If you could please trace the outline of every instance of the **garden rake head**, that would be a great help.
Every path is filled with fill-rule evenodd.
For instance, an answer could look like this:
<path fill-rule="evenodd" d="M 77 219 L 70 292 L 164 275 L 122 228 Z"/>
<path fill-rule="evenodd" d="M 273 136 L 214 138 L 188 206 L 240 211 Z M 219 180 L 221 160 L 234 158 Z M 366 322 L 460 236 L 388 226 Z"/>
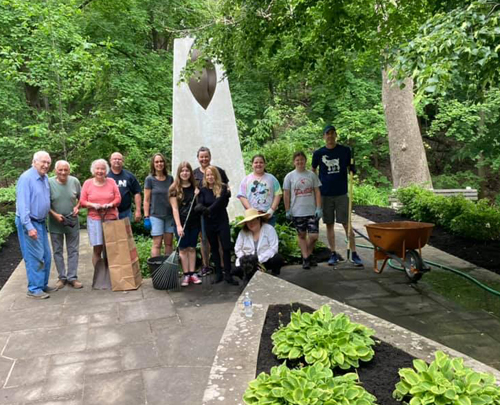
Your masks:
<path fill-rule="evenodd" d="M 173 291 L 180 291 L 179 272 L 180 268 L 179 263 L 179 255 L 177 249 L 156 269 L 152 275 L 153 283 L 154 288 L 162 290 Z"/>

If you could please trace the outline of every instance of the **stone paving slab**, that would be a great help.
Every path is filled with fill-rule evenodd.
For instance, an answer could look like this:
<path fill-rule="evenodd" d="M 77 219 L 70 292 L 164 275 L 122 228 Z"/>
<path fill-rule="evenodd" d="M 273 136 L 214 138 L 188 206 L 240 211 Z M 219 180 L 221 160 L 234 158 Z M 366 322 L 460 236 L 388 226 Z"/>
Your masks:
<path fill-rule="evenodd" d="M 333 270 L 325 265 L 308 272 L 296 266 L 284 268 L 280 279 L 265 275 L 256 277 L 267 285 L 255 298 L 255 316 L 249 321 L 241 315 L 241 302 L 235 305 L 242 290 L 225 284 L 192 286 L 175 293 L 154 290 L 147 280 L 139 290 L 128 292 L 94 291 L 90 289 L 93 271 L 86 232 L 82 230 L 79 277 L 85 286 L 81 291 L 67 287 L 53 294 L 49 300 L 39 301 L 26 299 L 26 271 L 22 262 L 0 294 L 0 404 L 21 405 L 154 404 L 242 403 L 235 392 L 242 389 L 255 375 L 255 361 L 262 322 L 268 303 L 301 301 L 313 307 L 328 302 L 335 311 L 357 311 L 344 303 L 390 320 L 386 322 L 367 314 L 363 316 L 376 326 L 385 325 L 388 337 L 401 336 L 410 347 L 418 341 L 411 332 L 396 330 L 391 322 L 397 323 L 463 351 L 479 359 L 487 358 L 489 364 L 500 368 L 497 357 L 500 322 L 487 311 L 467 311 L 422 285 L 410 286 L 403 273 L 389 269 L 379 276 L 369 269 L 354 268 L 347 262 Z M 369 264 L 371 252 L 358 249 L 365 262 Z M 304 295 L 303 290 L 294 284 L 301 285 L 316 293 L 311 296 Z M 341 229 L 337 234 L 341 253 L 344 249 Z M 480 274 L 482 270 L 469 265 L 468 270 Z M 226 354 L 233 342 L 237 349 Z M 55 281 L 56 272 L 53 268 L 51 284 Z M 248 287 L 255 294 L 253 280 Z M 447 262 L 456 267 L 452 259 L 446 258 Z"/>
<path fill-rule="evenodd" d="M 262 273 L 257 273 L 252 279 L 245 290 L 249 292 L 254 304 L 254 314 L 252 318 L 246 318 L 242 310 L 241 299 L 235 306 L 220 342 L 214 362 L 210 373 L 209 382 L 204 394 L 203 401 L 204 405 L 219 404 L 243 404 L 242 396 L 246 389 L 249 381 L 255 378 L 256 364 L 261 334 L 268 306 L 272 304 L 282 304 L 294 302 L 300 302 L 316 309 L 325 304 L 329 305 L 334 313 L 344 312 L 353 320 L 376 330 L 376 337 L 416 357 L 429 361 L 433 360 L 433 355 L 436 350 L 441 350 L 452 356 L 463 357 L 467 365 L 479 371 L 490 372 L 500 379 L 500 372 L 464 354 L 365 312 L 312 292 L 278 278 Z M 491 349 L 493 342 L 488 342 L 486 346 Z M 469 344 L 473 343 L 469 340 L 464 339 Z M 464 335 L 452 335 L 456 337 Z"/>
<path fill-rule="evenodd" d="M 155 290 L 147 279 L 138 290 L 126 292 L 99 291 L 91 290 L 92 275 L 91 256 L 86 231 L 81 232 L 79 278 L 85 286 L 79 291 L 68 286 L 52 294 L 49 300 L 32 300 L 26 298 L 26 278 L 24 264 L 20 264 L 0 293 L 0 405 L 85 405 L 108 404 L 124 405 L 159 404 L 200 404 L 216 350 L 226 323 L 242 288 L 236 288 L 223 283 L 217 285 L 191 286 L 179 292 L 168 293 Z M 55 283 L 56 271 L 52 269 L 50 285 Z"/>
<path fill-rule="evenodd" d="M 373 250 L 358 248 L 358 252 L 365 263 L 365 268 L 355 268 L 349 262 L 342 263 L 334 268 L 322 263 L 318 267 L 311 270 L 304 270 L 299 266 L 291 266 L 282 274 L 282 278 L 318 294 L 323 295 L 352 306 L 409 329 L 448 346 L 466 353 L 489 365 L 499 368 L 500 360 L 500 334 L 491 332 L 500 329 L 500 319 L 488 310 L 470 310 L 434 291 L 425 281 L 425 275 L 420 283 L 411 284 L 404 273 L 387 267 L 382 274 L 377 274 L 372 270 Z M 424 258 L 465 271 L 481 280 L 500 281 L 500 276 L 492 272 L 480 268 L 430 246 L 425 246 L 422 253 Z M 336 224 L 336 239 L 339 251 L 344 255 L 346 245 L 344 240 L 345 236 L 342 227 Z M 500 305 L 500 297 L 484 292 L 484 304 L 486 308 Z M 354 215 L 353 225 L 355 229 L 363 230 L 367 220 Z M 476 337 L 485 345 L 485 349 L 474 348 Z M 320 233 L 320 237 L 326 244 L 324 228 Z M 470 349 L 462 343 L 469 339 L 471 343 Z M 431 272 L 445 272 L 434 267 Z M 369 243 L 361 240 L 364 245 Z M 490 337 L 485 340 L 482 336 Z"/>

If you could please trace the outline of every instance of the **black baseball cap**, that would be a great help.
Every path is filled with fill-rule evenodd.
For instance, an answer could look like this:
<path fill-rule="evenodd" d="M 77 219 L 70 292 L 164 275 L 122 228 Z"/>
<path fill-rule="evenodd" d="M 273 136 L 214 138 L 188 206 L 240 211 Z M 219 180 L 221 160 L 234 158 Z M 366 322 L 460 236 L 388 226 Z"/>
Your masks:
<path fill-rule="evenodd" d="M 327 124 L 323 130 L 323 135 L 324 135 L 331 130 L 335 131 L 336 133 L 336 129 L 333 125 L 329 124 L 328 125 Z"/>

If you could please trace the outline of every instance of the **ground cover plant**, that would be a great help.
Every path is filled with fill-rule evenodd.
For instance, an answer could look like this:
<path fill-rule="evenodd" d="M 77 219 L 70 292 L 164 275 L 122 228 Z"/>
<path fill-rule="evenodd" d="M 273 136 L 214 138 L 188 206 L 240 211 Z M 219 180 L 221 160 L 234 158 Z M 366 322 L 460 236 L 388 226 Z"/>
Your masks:
<path fill-rule="evenodd" d="M 399 381 L 398 370 L 412 365 L 414 357 L 389 344 L 375 338 L 375 355 L 370 362 L 361 362 L 359 368 L 356 369 L 360 383 L 364 389 L 377 398 L 377 403 L 385 405 L 396 405 L 401 404 L 392 397 L 395 385 Z M 257 363 L 257 375 L 264 373 L 270 375 L 273 367 L 279 366 L 284 362 L 272 353 L 273 343 L 271 337 L 278 328 L 290 321 L 292 313 L 300 308 L 302 313 L 314 313 L 314 308 L 298 303 L 289 304 L 269 305 L 262 331 Z M 290 361 L 286 359 L 286 365 L 290 368 L 299 366 L 303 359 Z M 336 377 L 353 371 L 337 368 L 332 370 Z M 293 404 L 297 402 L 286 402 L 284 400 L 276 404 Z"/>
<path fill-rule="evenodd" d="M 421 359 L 413 360 L 413 368 L 405 368 L 400 370 L 401 381 L 397 385 L 393 394 L 395 398 L 411 405 L 423 405 L 427 404 L 444 405 L 473 405 L 500 404 L 500 388 L 496 383 L 494 376 L 488 373 L 480 373 L 464 366 L 462 358 L 452 358 L 438 350 L 435 354 L 435 360 L 429 365 Z"/>
<path fill-rule="evenodd" d="M 320 363 L 298 369 L 289 369 L 285 364 L 272 368 L 270 374 L 262 373 L 254 380 L 250 382 L 243 398 L 246 404 L 295 404 L 306 405 L 310 404 L 367 405 L 376 404 L 376 398 L 358 384 L 358 376 L 354 373 L 348 373 L 344 375 L 334 377 L 331 369 Z"/>
<path fill-rule="evenodd" d="M 349 317 L 344 314 L 333 315 L 329 305 L 324 305 L 312 314 L 304 313 L 299 310 L 293 313 L 289 324 L 278 329 L 272 336 L 274 347 L 272 351 L 280 359 L 294 359 L 303 358 L 307 364 L 313 364 L 320 363 L 327 367 L 334 368 L 338 367 L 345 370 L 359 367 L 359 360 L 367 362 L 373 358 L 374 352 L 372 347 L 375 343 L 372 337 L 375 331 L 362 325 L 350 321 Z"/>

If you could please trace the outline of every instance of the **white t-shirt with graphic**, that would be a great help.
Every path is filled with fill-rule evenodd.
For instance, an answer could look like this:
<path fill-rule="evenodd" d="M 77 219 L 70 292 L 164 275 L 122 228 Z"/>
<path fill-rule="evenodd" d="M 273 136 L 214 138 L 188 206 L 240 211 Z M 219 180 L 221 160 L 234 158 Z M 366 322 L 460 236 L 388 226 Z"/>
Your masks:
<path fill-rule="evenodd" d="M 290 212 L 293 217 L 300 217 L 311 216 L 315 214 L 316 207 L 315 188 L 322 186 L 317 175 L 311 171 L 307 170 L 300 172 L 294 170 L 285 176 L 283 188 L 285 190 L 290 190 Z"/>
<path fill-rule="evenodd" d="M 265 173 L 261 176 L 256 176 L 255 174 L 251 173 L 242 180 L 237 197 L 245 197 L 249 202 L 251 207 L 264 212 L 270 208 L 275 195 L 280 195 L 282 192 L 279 182 L 274 176 L 268 173 Z"/>

